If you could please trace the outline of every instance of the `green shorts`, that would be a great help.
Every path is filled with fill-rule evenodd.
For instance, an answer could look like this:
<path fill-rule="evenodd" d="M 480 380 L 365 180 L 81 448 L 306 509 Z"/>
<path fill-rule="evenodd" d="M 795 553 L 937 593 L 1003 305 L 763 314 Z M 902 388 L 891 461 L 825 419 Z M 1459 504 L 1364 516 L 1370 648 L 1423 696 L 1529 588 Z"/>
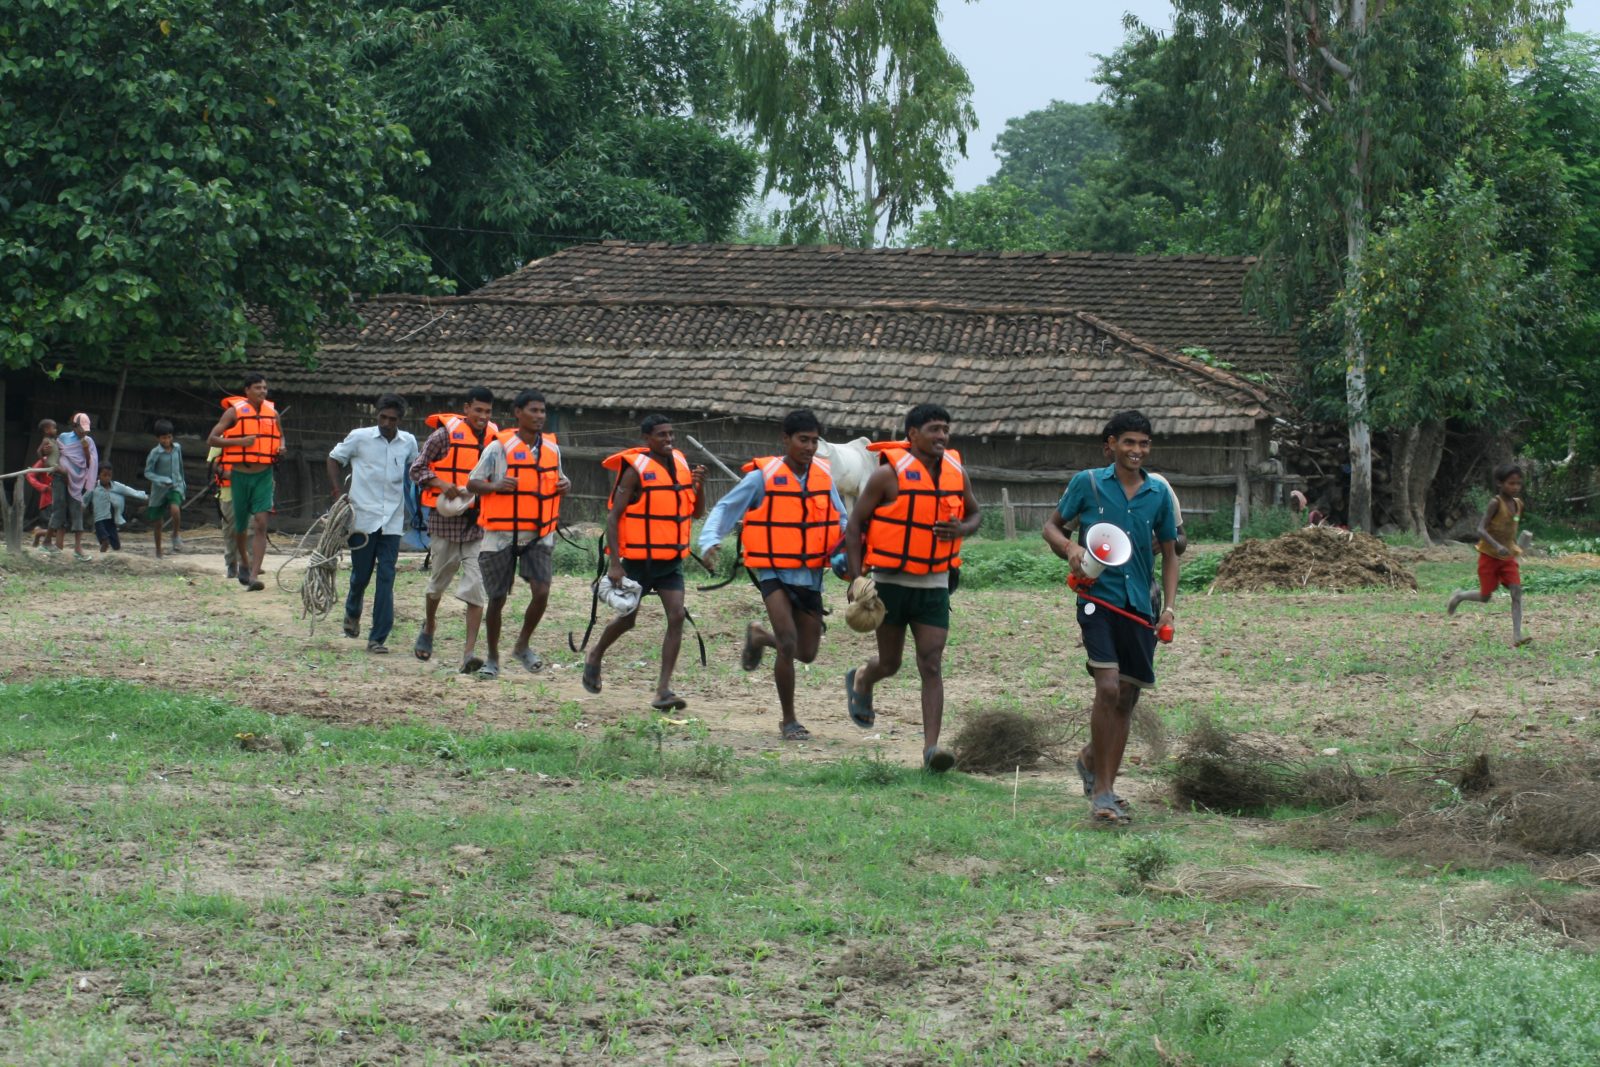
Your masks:
<path fill-rule="evenodd" d="M 231 487 L 233 499 L 233 524 L 236 532 L 245 532 L 251 528 L 251 518 L 256 514 L 272 511 L 274 503 L 274 494 L 273 470 L 269 469 L 258 472 L 242 472 L 235 469 L 231 474 Z"/>
<path fill-rule="evenodd" d="M 912 588 L 879 581 L 876 585 L 877 593 L 886 609 L 883 625 L 898 626 L 917 624 L 948 630 L 950 617 L 950 597 L 948 588 Z"/>
<path fill-rule="evenodd" d="M 146 521 L 159 521 L 167 517 L 169 507 L 176 506 L 181 507 L 184 501 L 182 494 L 173 489 L 162 495 L 152 494 L 146 509 Z"/>

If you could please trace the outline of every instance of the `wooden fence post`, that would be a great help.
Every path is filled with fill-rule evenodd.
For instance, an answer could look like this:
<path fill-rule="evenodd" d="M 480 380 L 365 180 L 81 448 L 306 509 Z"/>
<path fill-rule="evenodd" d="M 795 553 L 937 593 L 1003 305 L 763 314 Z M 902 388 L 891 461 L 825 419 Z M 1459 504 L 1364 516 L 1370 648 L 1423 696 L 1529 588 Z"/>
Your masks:
<path fill-rule="evenodd" d="M 1241 531 L 1250 522 L 1250 495 L 1249 460 L 1245 448 L 1246 436 L 1241 434 L 1237 436 L 1240 443 L 1238 449 L 1235 453 L 1234 466 L 1236 496 L 1234 544 L 1241 540 Z"/>
<path fill-rule="evenodd" d="M 1003 511 L 1004 527 L 1004 535 L 1006 540 L 1016 540 L 1016 520 L 1015 509 L 1010 498 L 1008 488 L 1002 486 L 1001 497 L 1001 503 Z"/>

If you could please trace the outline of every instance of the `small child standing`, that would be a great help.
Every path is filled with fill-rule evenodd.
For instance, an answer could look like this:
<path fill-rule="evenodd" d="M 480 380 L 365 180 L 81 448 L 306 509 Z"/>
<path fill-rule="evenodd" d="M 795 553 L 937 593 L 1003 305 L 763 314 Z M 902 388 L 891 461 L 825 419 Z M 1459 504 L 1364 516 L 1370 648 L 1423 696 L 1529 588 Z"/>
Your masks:
<path fill-rule="evenodd" d="M 1478 553 L 1479 590 L 1459 590 L 1450 597 L 1446 614 L 1453 615 L 1462 602 L 1487 603 L 1500 585 L 1506 586 L 1511 599 L 1513 636 L 1512 647 L 1522 647 L 1533 639 L 1522 635 L 1522 589 L 1517 558 L 1523 551 L 1519 543 L 1518 528 L 1525 510 L 1520 495 L 1523 485 L 1523 472 L 1515 464 L 1504 464 L 1493 472 L 1497 495 L 1490 501 L 1478 528 L 1480 539 L 1476 546 Z"/>
<path fill-rule="evenodd" d="M 33 546 L 37 550 L 50 539 L 49 521 L 53 503 L 52 485 L 58 451 L 54 438 L 54 422 L 46 420 L 52 431 L 37 449 L 36 460 L 26 477 L 27 483 L 37 494 L 37 512 Z"/>
<path fill-rule="evenodd" d="M 148 453 L 143 477 L 152 485 L 146 517 L 153 525 L 156 558 L 162 557 L 162 529 L 164 520 L 170 517 L 173 531 L 170 550 L 175 554 L 184 551 L 181 536 L 181 509 L 187 490 L 183 469 L 182 447 L 174 441 L 174 426 L 169 420 L 157 420 L 154 429 L 158 443 Z"/>
<path fill-rule="evenodd" d="M 103 554 L 107 550 L 121 551 L 119 528 L 125 521 L 124 515 L 125 501 L 129 498 L 139 501 L 149 500 L 146 494 L 114 480 L 112 467 L 103 464 L 98 471 L 98 484 L 90 492 L 85 504 L 92 509 L 93 528 Z"/>

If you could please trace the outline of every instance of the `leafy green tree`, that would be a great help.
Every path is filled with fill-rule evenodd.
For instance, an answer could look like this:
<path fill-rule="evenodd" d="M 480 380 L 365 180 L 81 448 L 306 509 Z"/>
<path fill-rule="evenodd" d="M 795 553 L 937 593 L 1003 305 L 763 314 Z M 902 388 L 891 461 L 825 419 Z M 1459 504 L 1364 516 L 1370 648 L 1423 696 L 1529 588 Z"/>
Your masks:
<path fill-rule="evenodd" d="M 130 0 L 12 0 L 0 25 L 0 118 L 5 166 L 0 183 L 0 366 L 138 360 L 182 348 L 236 358 L 262 334 L 249 308 L 263 308 L 281 342 L 309 353 L 319 321 L 344 316 L 352 294 L 426 283 L 426 263 L 394 229 L 410 212 L 385 182 L 385 173 L 424 165 L 403 128 L 383 120 L 324 43 L 344 24 L 339 5 L 301 0 L 164 0 L 159 6 Z"/>
<path fill-rule="evenodd" d="M 755 177 L 755 155 L 725 130 L 731 111 L 730 38 L 737 25 L 724 0 L 643 0 L 619 6 L 607 0 L 455 0 L 404 6 L 369 2 L 364 31 L 350 50 L 352 65 L 364 75 L 395 121 L 403 122 L 432 159 L 431 166 L 397 172 L 392 179 L 422 213 L 411 232 L 439 272 L 469 289 L 569 243 L 605 238 L 692 241 L 723 241 L 731 235 Z"/>
<path fill-rule="evenodd" d="M 1106 120 L 1104 105 L 1053 101 L 1045 107 L 1008 120 L 992 146 L 1001 163 L 992 181 L 1033 191 L 1056 209 L 1070 209 L 1073 205 L 1073 193 L 1085 184 L 1089 176 L 1084 165 L 1090 161 L 1111 159 L 1118 153 L 1117 136 Z"/>
<path fill-rule="evenodd" d="M 951 187 L 951 167 L 957 153 L 966 154 L 966 134 L 976 126 L 970 78 L 938 36 L 938 0 L 768 0 L 747 19 L 737 64 L 740 93 L 739 116 L 751 126 L 767 160 L 763 195 L 777 190 L 789 201 L 785 225 L 792 240 L 824 239 L 870 246 L 910 223 L 919 204 L 945 201 Z"/>
<path fill-rule="evenodd" d="M 1372 528 L 1372 498 L 1369 393 L 1370 346 L 1356 312 L 1371 218 L 1406 193 L 1438 181 L 1459 157 L 1468 56 L 1491 63 L 1559 14 L 1561 3 L 1503 0 L 1468 6 L 1449 0 L 1309 0 L 1302 4 L 1276 5 L 1234 0 L 1174 0 L 1175 23 L 1169 39 L 1137 27 L 1130 42 L 1151 56 L 1156 107 L 1179 130 L 1224 213 L 1257 219 L 1265 236 L 1262 302 L 1287 321 L 1305 312 L 1332 286 L 1351 296 L 1337 329 L 1352 469 L 1350 509 L 1351 525 Z"/>
<path fill-rule="evenodd" d="M 906 243 L 911 246 L 956 249 L 1005 251 L 1051 251 L 1071 248 L 1073 240 L 1070 215 L 1030 191 L 998 179 L 969 192 L 952 194 L 941 208 L 924 212 L 906 234 Z"/>

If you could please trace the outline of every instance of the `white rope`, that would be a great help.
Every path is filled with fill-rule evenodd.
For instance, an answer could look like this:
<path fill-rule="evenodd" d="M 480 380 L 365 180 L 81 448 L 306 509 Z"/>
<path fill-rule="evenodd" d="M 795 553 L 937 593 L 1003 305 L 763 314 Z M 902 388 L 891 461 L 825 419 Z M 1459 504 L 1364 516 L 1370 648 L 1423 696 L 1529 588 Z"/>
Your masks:
<path fill-rule="evenodd" d="M 302 535 L 291 552 L 277 570 L 275 576 L 279 588 L 290 593 L 299 593 L 303 609 L 301 618 L 309 619 L 313 633 L 316 624 L 330 612 L 338 601 L 337 574 L 340 557 L 347 548 L 360 548 L 367 535 L 360 535 L 363 541 L 353 546 L 349 544 L 353 522 L 353 510 L 346 493 Z M 308 560 L 297 585 L 292 576 L 286 580 L 285 569 L 301 558 Z"/>

